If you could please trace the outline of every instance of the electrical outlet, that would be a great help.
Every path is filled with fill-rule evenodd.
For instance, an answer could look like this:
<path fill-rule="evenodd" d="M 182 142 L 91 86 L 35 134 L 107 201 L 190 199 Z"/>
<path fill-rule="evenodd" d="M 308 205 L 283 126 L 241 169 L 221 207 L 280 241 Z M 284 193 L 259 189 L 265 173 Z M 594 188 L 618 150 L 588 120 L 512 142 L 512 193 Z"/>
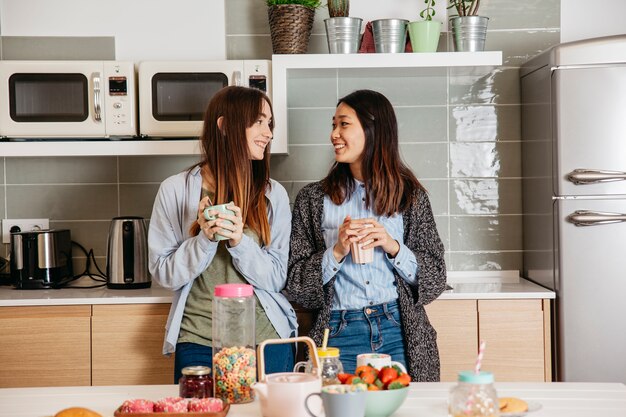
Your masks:
<path fill-rule="evenodd" d="M 43 230 L 49 228 L 49 219 L 2 219 L 2 242 L 6 244 L 10 243 L 10 231 L 13 226 L 19 227 L 21 232 L 31 231 L 36 230 Z"/>

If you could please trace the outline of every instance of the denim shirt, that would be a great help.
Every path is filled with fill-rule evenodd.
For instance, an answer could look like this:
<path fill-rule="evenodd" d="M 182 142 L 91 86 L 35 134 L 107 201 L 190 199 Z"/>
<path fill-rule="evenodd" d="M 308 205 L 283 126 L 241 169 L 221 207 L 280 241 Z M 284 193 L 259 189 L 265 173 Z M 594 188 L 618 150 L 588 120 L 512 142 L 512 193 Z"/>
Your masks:
<path fill-rule="evenodd" d="M 326 194 L 324 198 L 324 204 L 322 230 L 327 249 L 322 257 L 322 264 L 323 284 L 327 283 L 336 275 L 335 290 L 332 306 L 332 310 L 341 310 L 360 309 L 365 307 L 395 300 L 398 296 L 393 272 L 394 268 L 408 284 L 415 285 L 418 272 L 418 266 L 414 253 L 403 244 L 404 225 L 402 215 L 397 213 L 391 216 L 377 216 L 372 209 L 365 209 L 365 188 L 361 182 L 356 181 L 357 186 L 354 192 L 340 205 L 334 204 Z M 333 254 L 333 248 L 338 238 L 338 229 L 348 214 L 352 219 L 365 218 L 374 218 L 385 227 L 388 234 L 400 244 L 400 249 L 395 258 L 391 258 L 379 247 L 374 248 L 373 262 L 368 264 L 358 264 L 354 263 L 350 254 L 344 258 L 341 262 L 337 262 Z"/>
<path fill-rule="evenodd" d="M 183 172 L 169 177 L 161 184 L 153 206 L 148 237 L 150 273 L 158 284 L 174 291 L 172 304 L 167 322 L 163 354 L 174 353 L 186 300 L 194 281 L 210 264 L 217 250 L 218 242 L 211 242 L 203 232 L 191 238 L 188 231 L 197 218 L 198 208 L 201 193 L 202 179 L 199 167 L 195 167 L 189 172 Z M 270 245 L 261 247 L 245 234 L 237 247 L 228 247 L 234 266 L 252 286 L 269 319 L 281 338 L 286 338 L 295 334 L 297 329 L 296 315 L 288 300 L 282 293 L 286 280 L 291 224 L 291 215 L 288 197 L 285 188 L 274 180 L 270 180 L 271 187 L 266 192 L 271 239 Z"/>

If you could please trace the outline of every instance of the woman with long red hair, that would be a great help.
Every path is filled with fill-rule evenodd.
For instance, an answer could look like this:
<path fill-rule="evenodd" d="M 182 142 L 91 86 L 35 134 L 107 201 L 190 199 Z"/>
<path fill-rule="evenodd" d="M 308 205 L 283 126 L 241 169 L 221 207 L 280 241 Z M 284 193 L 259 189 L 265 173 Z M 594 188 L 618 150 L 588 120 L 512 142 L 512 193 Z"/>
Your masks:
<path fill-rule="evenodd" d="M 224 283 L 243 283 L 252 285 L 256 299 L 256 343 L 272 338 L 286 338 L 295 334 L 297 327 L 295 313 L 281 291 L 285 287 L 291 216 L 288 197 L 283 186 L 269 178 L 269 152 L 273 129 L 272 106 L 267 96 L 259 90 L 242 87 L 227 87 L 217 92 L 207 107 L 200 139 L 202 157 L 200 162 L 184 172 L 171 176 L 162 183 L 155 201 L 149 229 L 149 269 L 154 279 L 162 286 L 175 291 L 166 329 L 163 354 L 175 353 L 175 382 L 180 377 L 182 368 L 193 365 L 212 366 L 212 299 L 215 286 Z M 268 373 L 290 371 L 293 366 L 293 347 L 287 344 L 269 345 L 266 349 L 266 369 Z M 215 219 L 208 221 L 202 213 L 207 207 L 225 203 L 233 215 L 210 210 Z M 227 240 L 216 241 L 216 234 L 224 236 Z"/>
<path fill-rule="evenodd" d="M 439 237 L 426 191 L 408 167 L 401 161 L 398 143 L 398 127 L 393 107 L 386 97 L 374 90 L 358 90 L 340 99 L 332 121 L 331 141 L 335 152 L 335 162 L 327 176 L 320 181 L 308 185 L 299 192 L 294 206 L 286 293 L 297 303 L 318 313 L 310 335 L 317 343 L 321 343 L 325 328 L 331 329 L 328 345 L 339 348 L 345 371 L 352 374 L 355 370 L 357 354 L 370 352 L 387 354 L 405 366 L 414 381 L 439 381 L 439 359 L 435 332 L 428 320 L 423 306 L 437 298 L 445 290 L 446 276 L 443 245 Z M 351 248 L 354 242 L 365 250 L 373 249 L 371 262 L 362 264 Z"/>

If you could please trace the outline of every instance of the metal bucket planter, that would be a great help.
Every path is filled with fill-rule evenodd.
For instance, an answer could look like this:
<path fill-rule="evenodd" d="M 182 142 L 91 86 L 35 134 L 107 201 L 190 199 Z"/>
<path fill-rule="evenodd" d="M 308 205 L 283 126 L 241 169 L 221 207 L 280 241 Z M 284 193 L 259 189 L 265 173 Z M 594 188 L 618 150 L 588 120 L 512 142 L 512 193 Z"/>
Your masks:
<path fill-rule="evenodd" d="M 273 53 L 276 54 L 303 54 L 307 52 L 310 37 L 313 25 L 315 13 L 315 9 L 295 4 L 288 4 L 284 5 L 274 5 L 268 7 L 268 18 L 270 29 Z"/>
<path fill-rule="evenodd" d="M 438 47 L 442 23 L 437 21 L 427 21 L 422 21 L 409 22 L 408 31 L 411 43 L 412 51 L 415 52 L 436 52 Z"/>
<path fill-rule="evenodd" d="M 400 19 L 380 19 L 372 21 L 372 27 L 375 49 L 376 53 L 401 53 L 405 51 L 406 41 L 406 29 L 409 22 L 408 20 Z"/>
<path fill-rule="evenodd" d="M 457 16 L 450 19 L 450 28 L 452 32 L 453 42 L 455 51 L 460 52 L 475 52 L 484 50 L 487 31 L 488 18 L 481 16 Z"/>
<path fill-rule="evenodd" d="M 329 52 L 332 54 L 339 53 L 357 53 L 358 51 L 360 40 L 360 31 L 362 22 L 362 18 L 348 17 L 332 17 L 324 20 L 326 29 Z"/>

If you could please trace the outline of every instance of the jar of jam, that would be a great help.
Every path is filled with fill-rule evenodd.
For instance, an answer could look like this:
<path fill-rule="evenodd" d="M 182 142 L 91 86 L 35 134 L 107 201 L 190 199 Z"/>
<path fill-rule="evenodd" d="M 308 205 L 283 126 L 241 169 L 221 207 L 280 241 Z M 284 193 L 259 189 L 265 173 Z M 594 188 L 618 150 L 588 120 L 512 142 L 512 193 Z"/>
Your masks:
<path fill-rule="evenodd" d="M 182 375 L 179 381 L 179 396 L 183 398 L 202 398 L 213 397 L 213 382 L 211 374 L 211 368 L 206 366 L 190 366 L 182 369 Z"/>

